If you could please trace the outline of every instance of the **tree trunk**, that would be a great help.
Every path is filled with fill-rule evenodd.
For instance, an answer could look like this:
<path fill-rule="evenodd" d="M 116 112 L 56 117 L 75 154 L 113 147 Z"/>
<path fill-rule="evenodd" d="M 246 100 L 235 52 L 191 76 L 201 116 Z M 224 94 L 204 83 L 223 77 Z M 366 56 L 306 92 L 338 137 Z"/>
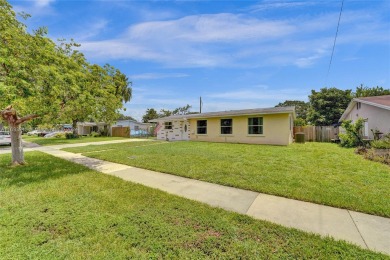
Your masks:
<path fill-rule="evenodd" d="M 21 129 L 20 124 L 16 124 L 18 125 L 10 125 L 11 144 L 12 154 L 12 165 L 16 165 L 25 164 L 24 157 L 23 147 L 22 142 L 22 133 Z"/>
<path fill-rule="evenodd" d="M 72 120 L 72 124 L 73 132 L 74 135 L 78 135 L 78 131 L 77 124 L 78 120 Z"/>
<path fill-rule="evenodd" d="M 12 108 L 12 105 L 11 105 L 0 111 L 0 114 L 3 120 L 7 122 L 10 129 L 11 140 L 12 158 L 12 165 L 16 165 L 25 164 L 24 157 L 22 142 L 21 132 L 21 125 L 22 123 L 38 117 L 38 115 L 28 115 L 21 118 L 17 116 L 16 110 Z"/>

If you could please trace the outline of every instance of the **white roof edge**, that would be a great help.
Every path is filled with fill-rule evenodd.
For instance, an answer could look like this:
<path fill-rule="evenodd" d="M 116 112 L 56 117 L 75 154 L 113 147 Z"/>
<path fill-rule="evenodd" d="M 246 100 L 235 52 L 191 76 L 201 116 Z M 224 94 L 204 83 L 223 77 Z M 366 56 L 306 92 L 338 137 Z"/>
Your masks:
<path fill-rule="evenodd" d="M 349 104 L 342 115 L 339 120 L 339 122 L 343 121 L 346 117 L 352 110 L 354 106 L 357 103 L 354 98 Z"/>

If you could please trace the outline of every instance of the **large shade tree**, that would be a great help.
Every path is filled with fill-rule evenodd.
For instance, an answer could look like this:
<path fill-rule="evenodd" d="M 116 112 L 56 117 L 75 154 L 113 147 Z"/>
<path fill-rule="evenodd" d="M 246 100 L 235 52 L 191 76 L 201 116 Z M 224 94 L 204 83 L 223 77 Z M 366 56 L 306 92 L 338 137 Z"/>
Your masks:
<path fill-rule="evenodd" d="M 360 97 L 379 96 L 386 95 L 390 95 L 390 89 L 386 89 L 382 87 L 378 86 L 374 87 L 368 87 L 361 84 L 361 85 L 357 87 L 355 92 L 353 93 L 353 97 L 359 98 Z"/>
<path fill-rule="evenodd" d="M 312 124 L 319 126 L 331 125 L 337 123 L 343 113 L 351 100 L 351 94 L 352 90 L 342 90 L 332 87 L 334 88 L 323 88 L 319 91 L 312 90 L 309 96 L 310 106 L 307 117 L 307 121 L 308 121 Z"/>
<path fill-rule="evenodd" d="M 21 135 L 21 125 L 25 122 L 34 118 L 39 118 L 41 122 L 51 122 L 49 123 L 71 121 L 75 124 L 79 121 L 88 119 L 111 122 L 118 116 L 118 110 L 123 107 L 123 103 L 131 99 L 131 85 L 126 76 L 110 65 L 102 66 L 89 64 L 82 53 L 73 49 L 78 45 L 72 42 L 56 44 L 46 36 L 46 28 L 41 28 L 31 33 L 27 32 L 26 27 L 22 22 L 18 21 L 11 5 L 4 0 L 0 0 L 0 109 L 1 119 L 10 127 L 12 147 L 12 164 L 24 164 L 24 159 Z"/>
<path fill-rule="evenodd" d="M 280 107 L 295 106 L 296 118 L 294 121 L 294 125 L 298 126 L 299 125 L 306 125 L 307 114 L 310 106 L 311 105 L 307 102 L 296 100 L 287 100 L 283 102 L 281 102 L 277 105 L 274 107 Z"/>

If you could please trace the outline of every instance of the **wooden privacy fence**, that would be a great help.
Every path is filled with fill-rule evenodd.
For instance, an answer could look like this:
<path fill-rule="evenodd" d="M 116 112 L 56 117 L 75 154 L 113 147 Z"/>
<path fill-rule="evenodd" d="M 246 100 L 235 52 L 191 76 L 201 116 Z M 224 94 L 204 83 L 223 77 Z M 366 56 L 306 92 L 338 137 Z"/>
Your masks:
<path fill-rule="evenodd" d="M 339 129 L 338 127 L 330 126 L 295 126 L 293 130 L 294 136 L 295 138 L 295 133 L 301 132 L 305 133 L 305 141 L 312 142 L 331 142 L 333 138 L 334 139 L 338 139 Z"/>
<path fill-rule="evenodd" d="M 125 137 L 129 138 L 130 136 L 130 128 L 128 127 L 112 127 L 112 134 L 110 134 L 114 137 Z"/>

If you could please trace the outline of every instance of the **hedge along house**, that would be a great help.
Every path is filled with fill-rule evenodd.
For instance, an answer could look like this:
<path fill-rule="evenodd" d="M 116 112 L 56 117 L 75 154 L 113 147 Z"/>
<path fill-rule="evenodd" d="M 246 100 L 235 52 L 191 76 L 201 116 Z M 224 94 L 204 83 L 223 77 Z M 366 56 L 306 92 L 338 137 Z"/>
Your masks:
<path fill-rule="evenodd" d="M 273 108 L 267 108 L 226 111 L 184 115 L 177 115 L 151 120 L 151 122 L 157 122 L 158 126 L 156 127 L 157 137 L 158 140 L 166 140 L 171 141 L 184 140 L 217 142 L 244 143 L 260 144 L 287 145 L 293 142 L 293 121 L 295 118 L 295 107 L 275 107 Z"/>
<path fill-rule="evenodd" d="M 385 95 L 381 96 L 375 96 L 367 97 L 355 98 L 351 101 L 339 120 L 340 122 L 344 120 L 350 120 L 354 122 L 359 118 L 363 118 L 364 122 L 363 137 L 369 139 L 374 139 L 374 135 L 373 132 L 376 132 L 384 134 L 390 133 L 390 95 Z"/>

